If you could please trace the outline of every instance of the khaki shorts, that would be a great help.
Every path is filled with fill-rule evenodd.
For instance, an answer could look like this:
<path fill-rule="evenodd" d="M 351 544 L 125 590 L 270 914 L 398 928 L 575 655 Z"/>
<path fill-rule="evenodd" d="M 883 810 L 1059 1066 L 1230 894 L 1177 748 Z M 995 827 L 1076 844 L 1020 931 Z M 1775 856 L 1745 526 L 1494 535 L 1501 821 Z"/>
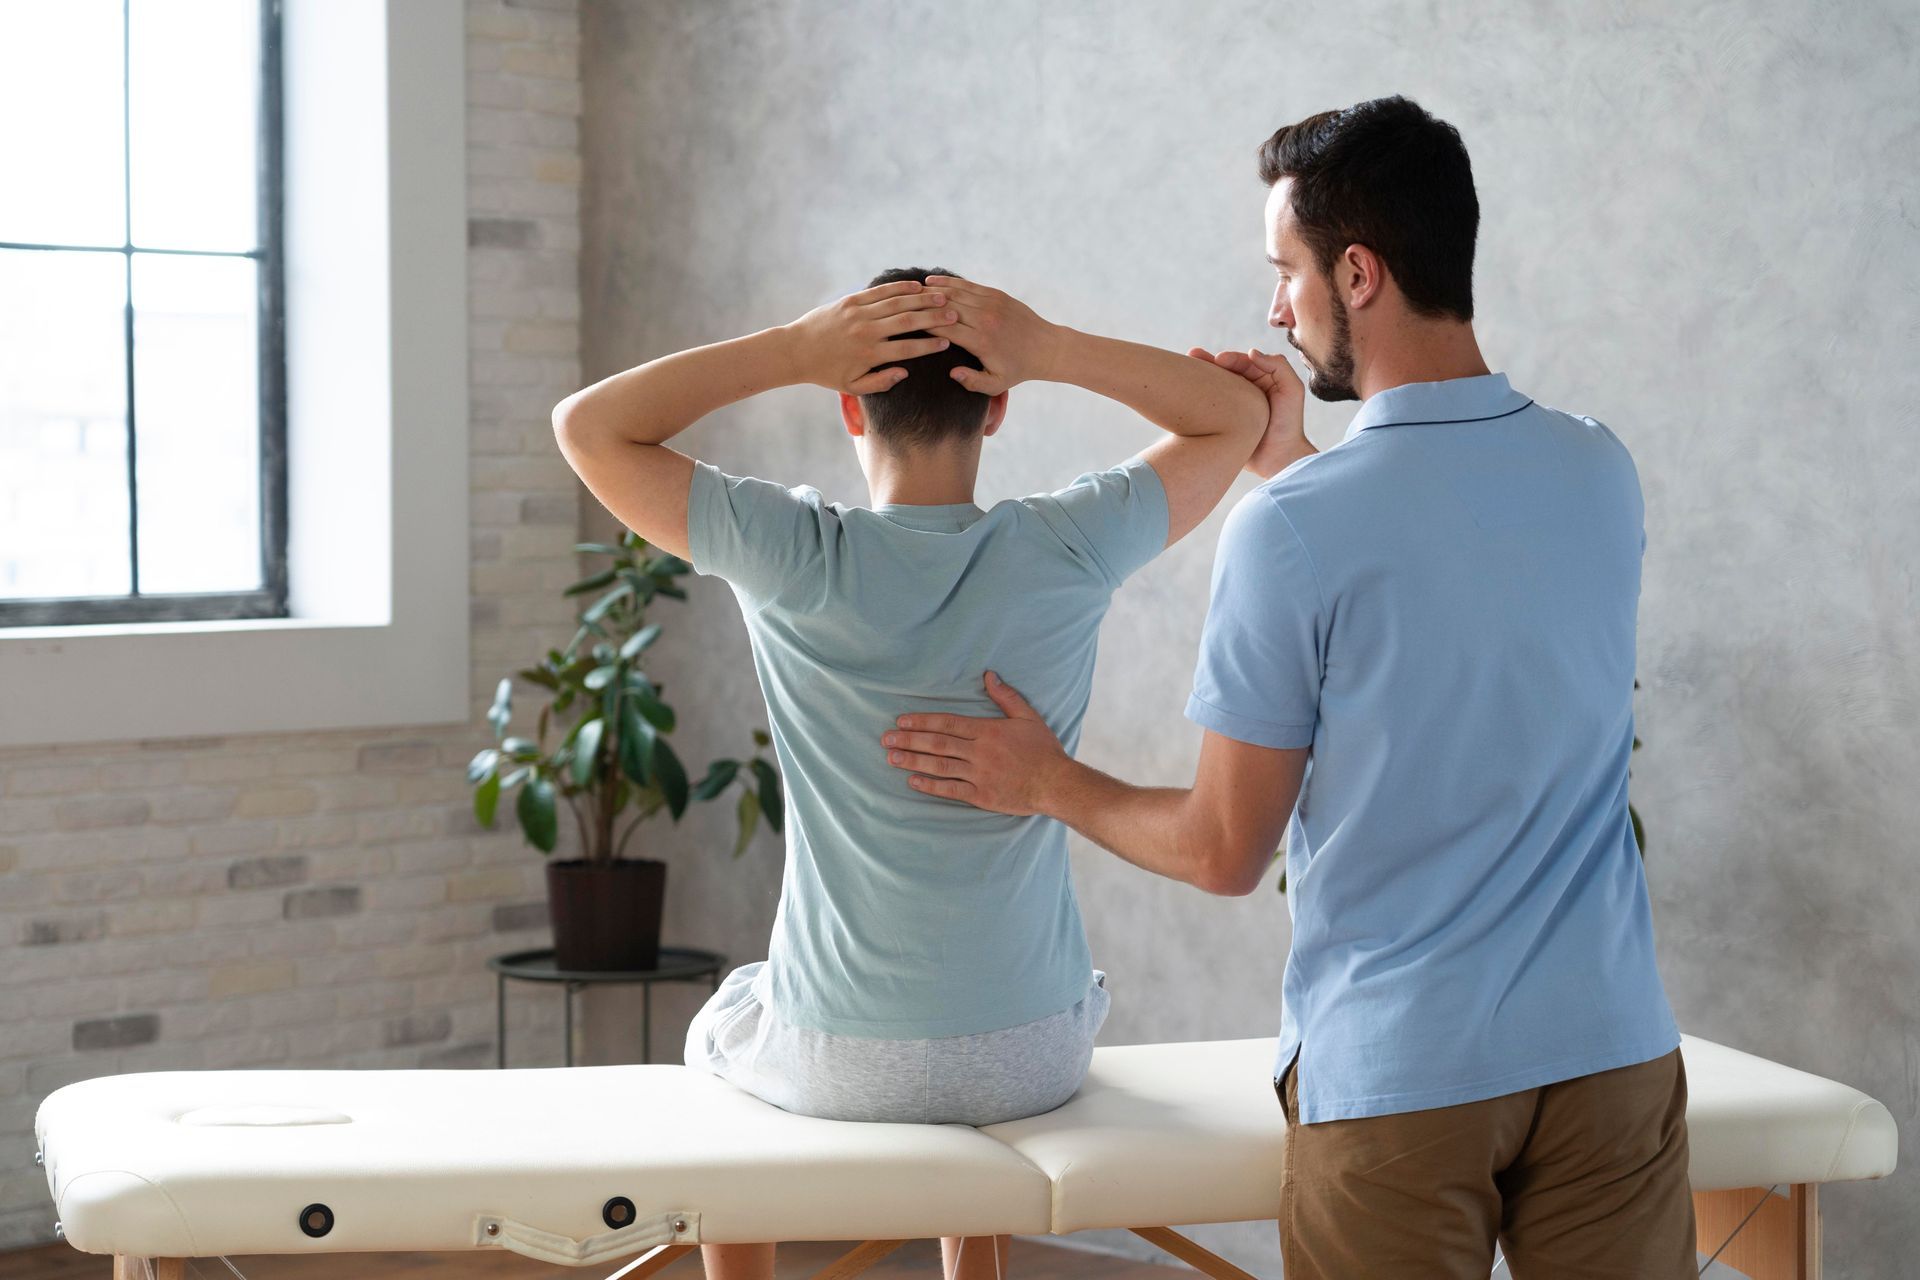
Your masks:
<path fill-rule="evenodd" d="M 1298 1124 L 1297 1073 L 1290 1064 L 1278 1086 L 1288 1128 L 1279 1219 L 1285 1280 L 1455 1280 L 1487 1280 L 1497 1241 L 1515 1280 L 1697 1280 L 1695 1225 L 1689 1181 L 1684 1068 L 1678 1050 L 1665 1057 L 1474 1103 L 1385 1116 Z"/>

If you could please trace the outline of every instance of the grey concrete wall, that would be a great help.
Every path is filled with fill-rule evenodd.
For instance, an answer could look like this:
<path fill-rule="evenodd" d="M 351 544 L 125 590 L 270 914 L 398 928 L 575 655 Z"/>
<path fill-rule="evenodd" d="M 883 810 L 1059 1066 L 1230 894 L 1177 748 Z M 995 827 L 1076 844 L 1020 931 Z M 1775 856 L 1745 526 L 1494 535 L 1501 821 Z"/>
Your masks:
<path fill-rule="evenodd" d="M 1172 346 L 1269 342 L 1253 148 L 1279 122 L 1383 92 L 1405 92 L 1460 126 L 1473 153 L 1485 212 L 1478 277 L 1484 348 L 1530 394 L 1611 422 L 1639 458 L 1649 502 L 1637 798 L 1651 831 L 1650 869 L 1667 982 L 1686 1028 L 1870 1090 L 1913 1132 L 1920 1109 L 1920 898 L 1911 885 L 1920 808 L 1914 565 L 1920 561 L 1920 338 L 1915 11 L 1911 5 L 1299 6 L 1244 3 L 977 4 L 588 1 L 584 11 L 584 315 L 587 376 L 787 319 L 885 266 L 936 263 L 1011 289 L 1059 320 Z M 1271 1033 L 1289 925 L 1272 888 L 1228 902 L 1146 877 L 1081 844 L 1074 858 L 1097 962 L 1114 975 L 1107 1043 Z M 1121 591 L 1106 634 L 1083 756 L 1130 779 L 1188 779 L 1200 735 L 1180 717 L 1201 622 L 1216 521 Z M 729 863 L 725 814 L 706 810 L 653 840 L 673 861 L 670 935 L 762 956 L 781 869 L 769 843 Z M 864 487 L 826 392 L 798 389 L 720 414 L 685 442 L 718 464 L 864 502 Z M 671 626 L 656 667 L 681 690 L 684 754 L 733 751 L 764 712 L 731 596 L 708 583 Z M 1079 392 L 1027 385 L 986 456 L 982 500 L 1056 484 L 1144 445 L 1151 430 Z M 1920 1176 L 1827 1192 L 1829 1275 L 1910 1276 L 1920 1245 Z M 1207 1236 L 1259 1274 L 1279 1271 L 1270 1228 L 1228 1228 Z M 1315 405 L 1309 427 L 1322 443 L 1339 437 L 1349 409 Z"/>

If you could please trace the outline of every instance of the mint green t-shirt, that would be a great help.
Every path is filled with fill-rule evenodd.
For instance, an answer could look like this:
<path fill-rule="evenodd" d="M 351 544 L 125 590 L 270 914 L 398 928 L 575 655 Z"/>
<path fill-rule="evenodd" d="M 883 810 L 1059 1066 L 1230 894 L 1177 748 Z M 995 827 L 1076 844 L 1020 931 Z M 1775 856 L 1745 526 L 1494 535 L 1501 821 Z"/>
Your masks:
<path fill-rule="evenodd" d="M 1068 1009 L 1086 994 L 1093 968 L 1071 882 L 1065 827 L 1048 819 L 995 814 L 912 790 L 906 772 L 889 765 L 879 738 L 903 712 L 999 715 L 983 691 L 982 673 L 991 668 L 1027 698 L 1071 753 L 1077 744 L 1095 663 L 1098 631 L 1115 587 L 1164 548 L 1169 528 L 1165 491 L 1150 464 L 1137 457 L 1052 493 L 1001 502 L 985 513 L 972 504 L 860 508 L 825 502 L 817 490 L 728 475 L 698 462 L 689 494 L 689 545 L 694 569 L 729 581 L 745 616 L 787 793 L 785 875 L 766 965 L 773 1007 L 789 1023 L 831 1033 L 898 1040 L 970 1034 L 1018 1025 Z"/>

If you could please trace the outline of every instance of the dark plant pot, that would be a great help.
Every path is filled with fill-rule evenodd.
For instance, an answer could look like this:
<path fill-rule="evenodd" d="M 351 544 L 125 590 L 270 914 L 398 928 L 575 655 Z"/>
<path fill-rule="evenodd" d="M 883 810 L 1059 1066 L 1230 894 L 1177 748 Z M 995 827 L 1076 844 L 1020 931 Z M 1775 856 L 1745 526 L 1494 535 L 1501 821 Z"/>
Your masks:
<path fill-rule="evenodd" d="M 642 859 L 617 859 L 609 863 L 549 859 L 546 868 L 549 907 L 558 969 L 569 971 L 645 971 L 657 968 L 667 866 L 663 861 Z"/>

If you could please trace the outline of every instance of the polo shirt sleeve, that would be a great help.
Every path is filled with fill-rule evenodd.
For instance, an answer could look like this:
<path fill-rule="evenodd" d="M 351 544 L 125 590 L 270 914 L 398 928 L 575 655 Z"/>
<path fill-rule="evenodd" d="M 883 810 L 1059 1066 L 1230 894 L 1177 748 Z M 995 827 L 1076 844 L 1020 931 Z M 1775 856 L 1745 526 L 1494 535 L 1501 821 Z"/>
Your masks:
<path fill-rule="evenodd" d="M 1327 633 L 1327 613 L 1316 571 L 1306 548 L 1281 506 L 1264 490 L 1255 490 L 1238 503 L 1225 522 L 1213 569 L 1209 609 L 1186 715 L 1193 722 L 1238 741 L 1271 748 L 1301 748 L 1311 746 L 1317 721 Z"/>
<path fill-rule="evenodd" d="M 1097 568 L 1110 587 L 1116 587 L 1166 548 L 1169 520 L 1166 492 L 1158 474 L 1144 457 L 1137 455 L 1111 469 L 1083 474 L 1065 488 L 1026 500 L 1039 511 L 1062 540 Z"/>
<path fill-rule="evenodd" d="M 688 498 L 689 561 L 697 572 L 726 579 L 749 612 L 757 612 L 782 595 L 818 578 L 823 569 L 828 522 L 834 519 L 817 490 L 810 487 L 792 488 L 755 478 L 730 475 L 705 462 L 696 460 Z"/>

